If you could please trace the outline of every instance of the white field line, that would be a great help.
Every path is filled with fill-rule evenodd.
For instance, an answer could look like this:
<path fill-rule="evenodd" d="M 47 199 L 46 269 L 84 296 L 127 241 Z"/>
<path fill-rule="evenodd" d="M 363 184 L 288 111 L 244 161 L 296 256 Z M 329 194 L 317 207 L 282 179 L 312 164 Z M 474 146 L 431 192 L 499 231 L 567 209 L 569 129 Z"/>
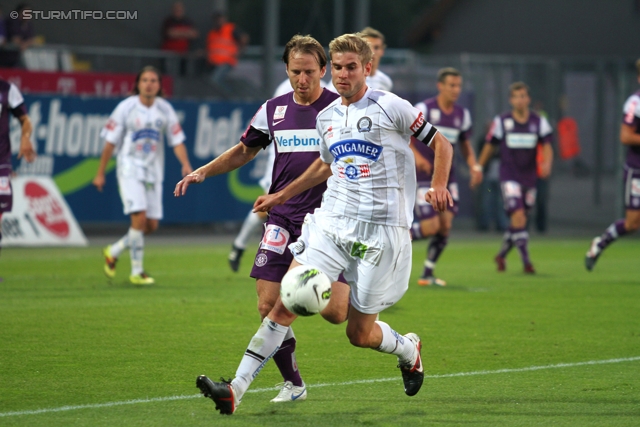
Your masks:
<path fill-rule="evenodd" d="M 505 369 L 476 371 L 436 375 L 425 375 L 425 379 L 433 379 L 509 373 L 515 373 L 550 369 L 567 368 L 590 365 L 614 364 L 628 362 L 640 361 L 640 357 L 630 357 L 626 358 L 621 358 L 570 363 L 562 363 L 558 364 Z M 101 408 L 144 403 L 171 401 L 197 398 L 203 396 L 200 394 L 187 395 L 140 399 L 92 404 L 65 406 L 54 408 L 47 408 L 32 410 L 6 412 L 0 413 L 0 417 L 31 415 L 60 412 L 83 409 Z M 325 383 L 308 385 L 309 388 L 314 388 L 334 386 L 343 386 L 375 383 L 379 382 L 400 381 L 400 377 L 396 376 L 389 378 L 358 380 L 335 383 Z M 269 391 L 278 390 L 277 386 L 268 388 L 250 389 L 246 393 L 259 393 Z"/>

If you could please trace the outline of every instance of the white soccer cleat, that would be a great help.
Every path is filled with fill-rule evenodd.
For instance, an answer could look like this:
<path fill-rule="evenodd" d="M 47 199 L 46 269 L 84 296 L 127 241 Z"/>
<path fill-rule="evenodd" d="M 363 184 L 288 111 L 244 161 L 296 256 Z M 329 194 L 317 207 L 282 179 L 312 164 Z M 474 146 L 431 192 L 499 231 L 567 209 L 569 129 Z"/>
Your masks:
<path fill-rule="evenodd" d="M 298 386 L 294 386 L 292 382 L 288 381 L 277 385 L 282 387 L 279 393 L 276 397 L 270 401 L 276 403 L 282 402 L 286 402 L 299 401 L 306 400 L 307 396 L 306 386 L 303 382 L 303 385 L 299 387 Z"/>

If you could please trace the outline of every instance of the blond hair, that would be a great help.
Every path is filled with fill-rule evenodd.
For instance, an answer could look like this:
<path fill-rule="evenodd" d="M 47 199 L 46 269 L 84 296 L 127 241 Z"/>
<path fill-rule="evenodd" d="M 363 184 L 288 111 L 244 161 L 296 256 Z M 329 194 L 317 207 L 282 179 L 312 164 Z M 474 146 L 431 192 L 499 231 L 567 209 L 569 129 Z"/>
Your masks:
<path fill-rule="evenodd" d="M 344 34 L 332 40 L 329 45 L 329 54 L 332 59 L 334 53 L 344 53 L 351 52 L 357 54 L 363 66 L 372 61 L 373 53 L 369 44 L 361 33 L 356 33 L 354 34 Z"/>

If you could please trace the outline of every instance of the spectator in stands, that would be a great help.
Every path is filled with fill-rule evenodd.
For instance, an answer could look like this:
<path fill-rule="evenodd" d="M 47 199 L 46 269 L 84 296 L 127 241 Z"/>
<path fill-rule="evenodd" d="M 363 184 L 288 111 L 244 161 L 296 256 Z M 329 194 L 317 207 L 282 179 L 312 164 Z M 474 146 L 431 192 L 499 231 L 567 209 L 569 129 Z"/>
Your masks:
<path fill-rule="evenodd" d="M 25 11 L 31 11 L 31 7 L 25 3 L 20 3 L 15 10 L 17 16 L 14 20 L 10 17 L 6 19 L 6 23 L 7 37 L 8 41 L 18 47 L 21 51 L 26 49 L 32 45 L 34 41 L 34 31 L 33 24 L 29 14 L 29 19 L 25 18 Z"/>
<path fill-rule="evenodd" d="M 162 31 L 163 40 L 162 49 L 179 53 L 185 53 L 189 51 L 189 47 L 190 41 L 195 40 L 198 36 L 198 32 L 194 25 L 192 20 L 186 17 L 184 5 L 181 1 L 176 1 L 172 7 L 172 14 L 167 17 L 163 22 Z"/>
<path fill-rule="evenodd" d="M 197 39 L 198 32 L 194 25 L 192 20 L 186 17 L 184 5 L 181 1 L 177 1 L 172 5 L 172 14 L 165 18 L 162 27 L 162 39 L 163 37 L 162 49 L 180 54 L 186 54 L 189 50 L 191 41 Z M 185 75 L 186 59 L 180 60 L 180 74 Z"/>
<path fill-rule="evenodd" d="M 230 70 L 237 65 L 238 58 L 239 54 L 249 40 L 248 35 L 240 30 L 235 24 L 227 21 L 226 13 L 218 11 L 213 14 L 213 27 L 209 32 L 207 38 L 207 54 L 208 62 L 212 69 L 210 80 L 212 84 L 218 88 L 225 95 L 229 94 L 224 85 L 227 76 Z"/>

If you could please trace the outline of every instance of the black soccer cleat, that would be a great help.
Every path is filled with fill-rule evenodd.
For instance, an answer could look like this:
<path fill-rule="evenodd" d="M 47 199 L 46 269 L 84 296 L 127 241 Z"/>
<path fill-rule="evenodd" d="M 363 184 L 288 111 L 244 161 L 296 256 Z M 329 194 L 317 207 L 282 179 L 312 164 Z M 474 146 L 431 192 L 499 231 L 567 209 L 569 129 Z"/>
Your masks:
<path fill-rule="evenodd" d="M 416 395 L 419 391 L 423 383 L 424 377 L 424 372 L 421 360 L 421 341 L 418 335 L 414 333 L 409 333 L 404 336 L 415 344 L 417 351 L 417 355 L 412 362 L 399 362 L 398 367 L 400 368 L 404 384 L 405 394 L 412 396 Z"/>
<path fill-rule="evenodd" d="M 235 393 L 231 384 L 231 380 L 225 380 L 221 377 L 221 382 L 214 382 L 204 375 L 200 375 L 196 381 L 196 385 L 204 396 L 213 400 L 216 406 L 215 407 L 221 414 L 230 415 L 234 413 L 240 402 L 237 401 Z"/>
<path fill-rule="evenodd" d="M 239 248 L 234 245 L 232 247 L 232 251 L 229 253 L 228 258 L 229 264 L 232 271 L 237 272 L 239 268 L 240 263 L 244 250 Z"/>

